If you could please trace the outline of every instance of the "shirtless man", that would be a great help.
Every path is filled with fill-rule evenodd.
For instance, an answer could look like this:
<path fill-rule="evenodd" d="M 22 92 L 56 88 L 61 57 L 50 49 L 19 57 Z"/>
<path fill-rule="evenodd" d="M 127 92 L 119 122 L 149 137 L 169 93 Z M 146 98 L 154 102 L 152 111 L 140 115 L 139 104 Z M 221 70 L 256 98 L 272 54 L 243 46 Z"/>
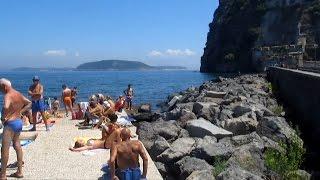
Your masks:
<path fill-rule="evenodd" d="M 33 79 L 33 83 L 29 88 L 28 94 L 31 96 L 32 102 L 32 109 L 33 129 L 32 127 L 31 131 L 36 131 L 37 117 L 37 113 L 40 112 L 43 120 L 45 124 L 47 132 L 48 130 L 49 132 L 49 126 L 48 121 L 45 114 L 45 110 L 46 110 L 43 98 L 43 86 L 39 83 L 40 80 L 38 76 L 34 76 Z"/>
<path fill-rule="evenodd" d="M 134 95 L 133 88 L 132 89 L 131 84 L 129 84 L 128 87 L 124 92 L 125 96 L 126 94 L 126 100 L 128 108 L 127 106 L 127 108 L 130 110 L 132 110 L 132 100 Z"/>
<path fill-rule="evenodd" d="M 21 114 L 25 112 L 31 108 L 31 102 L 25 97 L 20 93 L 12 88 L 10 80 L 4 79 L 0 79 L 0 89 L 4 96 L 2 114 L 1 120 L 4 125 L 4 128 L 2 136 L 1 159 L 1 179 L 6 179 L 6 168 L 8 163 L 10 143 L 13 141 L 13 146 L 16 152 L 17 156 L 18 168 L 16 173 L 10 175 L 11 177 L 22 178 L 23 176 L 22 170 L 23 158 L 23 154 L 21 146 L 19 137 L 22 130 L 22 125 Z"/>
<path fill-rule="evenodd" d="M 71 93 L 72 107 L 74 107 L 76 101 L 76 97 L 78 93 L 77 87 L 73 87 L 75 88 L 71 89 Z"/>
<path fill-rule="evenodd" d="M 122 180 L 136 180 L 145 179 L 147 174 L 148 163 L 148 159 L 146 153 L 142 144 L 139 140 L 130 140 L 131 134 L 130 130 L 126 128 L 122 129 L 120 134 L 122 141 L 121 143 L 115 144 L 111 147 L 109 164 L 111 171 L 111 180 L 119 179 Z M 143 160 L 143 172 L 141 177 L 141 172 L 139 162 L 139 154 Z M 115 162 L 118 165 L 117 174 L 115 168 Z"/>
<path fill-rule="evenodd" d="M 63 88 L 62 95 L 62 100 L 65 106 L 66 115 L 68 118 L 68 108 L 69 110 L 73 116 L 72 102 L 71 89 L 69 89 L 66 85 L 62 85 L 62 90 Z"/>
<path fill-rule="evenodd" d="M 117 116 L 116 115 L 112 115 L 111 117 L 110 115 L 111 123 L 107 126 L 109 127 L 104 127 L 102 130 L 102 135 L 101 139 L 90 139 L 86 142 L 83 140 L 77 140 L 73 148 L 68 148 L 72 151 L 78 152 L 86 150 L 99 149 L 107 149 L 111 148 L 112 144 L 115 143 L 121 142 L 120 133 L 121 135 L 121 128 L 115 124 L 117 120 Z"/>

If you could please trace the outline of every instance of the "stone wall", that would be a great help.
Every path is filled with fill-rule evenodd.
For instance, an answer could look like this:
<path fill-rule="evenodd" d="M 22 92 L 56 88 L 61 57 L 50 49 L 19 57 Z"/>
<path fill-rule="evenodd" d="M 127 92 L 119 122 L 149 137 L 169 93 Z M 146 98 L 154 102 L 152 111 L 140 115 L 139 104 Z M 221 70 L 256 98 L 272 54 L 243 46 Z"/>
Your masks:
<path fill-rule="evenodd" d="M 268 79 L 272 82 L 273 87 L 279 94 L 281 100 L 291 111 L 294 118 L 293 122 L 297 124 L 301 130 L 304 137 L 305 142 L 310 150 L 308 159 L 314 160 L 314 164 L 310 163 L 316 167 L 317 166 L 316 162 L 320 162 L 320 145 L 318 139 L 320 136 L 320 74 L 306 72 L 273 67 L 268 69 Z"/>

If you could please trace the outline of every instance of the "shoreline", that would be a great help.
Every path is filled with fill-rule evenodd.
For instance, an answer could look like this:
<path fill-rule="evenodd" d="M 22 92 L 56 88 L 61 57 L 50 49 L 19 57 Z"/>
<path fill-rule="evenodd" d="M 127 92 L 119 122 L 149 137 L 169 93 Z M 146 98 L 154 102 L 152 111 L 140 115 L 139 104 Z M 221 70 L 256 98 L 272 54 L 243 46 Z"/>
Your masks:
<path fill-rule="evenodd" d="M 268 167 L 264 157 L 267 149 L 276 149 L 280 148 L 279 143 L 283 141 L 290 141 L 296 134 L 295 130 L 291 127 L 284 111 L 272 92 L 272 88 L 266 79 L 266 74 L 245 74 L 247 75 L 236 76 L 232 75 L 227 78 L 218 77 L 213 80 L 205 82 L 200 87 L 191 87 L 184 91 L 169 95 L 167 100 L 162 105 L 162 112 L 139 113 L 135 115 L 139 121 L 137 133 L 157 166 L 164 179 L 176 178 L 181 177 L 191 179 L 197 176 L 203 177 L 204 180 L 209 177 L 222 178 L 235 178 L 239 175 L 244 178 L 246 177 L 267 178 L 278 178 L 282 175 L 275 172 Z M 218 173 L 211 170 L 217 168 L 218 161 L 223 161 L 225 164 L 225 168 Z M 300 177 L 311 177 L 306 171 L 300 170 L 294 172 Z M 241 163 L 244 157 L 259 165 L 251 168 L 250 163 Z"/>

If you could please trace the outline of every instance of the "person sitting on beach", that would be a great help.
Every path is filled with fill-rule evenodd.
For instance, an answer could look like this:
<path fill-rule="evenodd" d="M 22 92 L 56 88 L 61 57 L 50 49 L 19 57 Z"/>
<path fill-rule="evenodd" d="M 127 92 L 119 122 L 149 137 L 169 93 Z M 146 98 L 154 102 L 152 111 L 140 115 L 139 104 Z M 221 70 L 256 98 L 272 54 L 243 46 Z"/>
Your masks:
<path fill-rule="evenodd" d="M 124 180 L 136 180 L 145 179 L 147 174 L 148 164 L 148 158 L 142 144 L 139 140 L 130 140 L 131 134 L 130 129 L 123 128 L 120 135 L 122 140 L 122 142 L 115 144 L 111 147 L 110 154 L 110 159 L 108 163 L 110 167 L 111 173 L 111 180 L 117 179 Z M 139 163 L 139 155 L 143 161 L 143 171 L 142 176 Z M 115 164 L 117 164 L 117 169 L 115 169 Z"/>
<path fill-rule="evenodd" d="M 132 101 L 134 94 L 133 87 L 132 89 L 131 84 L 129 84 L 127 89 L 123 91 L 125 92 L 124 93 L 126 96 L 127 108 L 130 110 L 132 110 Z"/>
<path fill-rule="evenodd" d="M 11 142 L 12 142 L 15 152 L 16 150 L 18 168 L 16 172 L 10 175 L 10 177 L 23 178 L 22 168 L 23 162 L 23 154 L 20 142 L 20 134 L 22 130 L 22 126 L 23 126 L 21 118 L 21 114 L 26 112 L 32 107 L 32 103 L 25 97 L 19 92 L 12 88 L 11 83 L 9 80 L 2 78 L 0 81 L 0 91 L 4 94 L 3 99 L 3 104 L 1 120 L 4 126 L 2 135 L 1 160 L 1 172 L 0 179 L 7 179 L 6 172 L 9 156 L 9 150 Z M 39 98 L 41 93 L 37 92 Z"/>
<path fill-rule="evenodd" d="M 76 101 L 76 97 L 78 93 L 77 87 L 73 87 L 75 88 L 71 89 L 71 95 L 72 107 L 74 107 Z"/>
<path fill-rule="evenodd" d="M 77 140 L 73 148 L 68 148 L 72 151 L 78 152 L 86 150 L 99 149 L 107 149 L 111 148 L 112 144 L 115 143 L 121 142 L 120 134 L 121 132 L 121 128 L 117 125 L 115 123 L 117 120 L 117 116 L 115 115 L 111 117 L 111 123 L 106 127 L 105 125 L 104 128 L 103 127 L 102 132 L 101 139 L 90 139 L 86 141 L 82 139 Z"/>
<path fill-rule="evenodd" d="M 115 105 L 115 106 L 114 110 L 118 112 L 122 112 L 123 107 L 124 109 L 125 104 L 125 100 L 124 96 L 119 96 L 119 97 L 116 102 Z"/>
<path fill-rule="evenodd" d="M 38 112 L 40 112 L 45 124 L 47 132 L 48 130 L 49 132 L 49 124 L 48 120 L 45 115 L 45 110 L 46 110 L 43 98 L 43 87 L 40 83 L 40 79 L 38 76 L 34 76 L 33 79 L 33 83 L 29 88 L 28 94 L 31 96 L 32 104 L 32 109 L 33 125 L 33 129 L 32 127 L 31 131 L 36 131 L 37 117 Z"/>
<path fill-rule="evenodd" d="M 60 108 L 60 103 L 58 99 L 56 98 L 58 97 L 54 97 L 54 101 L 52 103 L 52 113 L 54 117 L 57 117 L 59 108 Z"/>
<path fill-rule="evenodd" d="M 92 124 L 96 124 L 103 115 L 103 107 L 95 100 L 93 100 L 89 102 L 89 105 L 85 113 L 84 118 L 85 120 L 79 124 L 83 125 L 89 125 L 91 120 Z"/>
<path fill-rule="evenodd" d="M 68 118 L 68 108 L 72 115 L 73 115 L 72 103 L 71 96 L 71 89 L 70 89 L 64 84 L 63 86 L 62 84 L 62 89 L 63 89 L 61 98 L 65 106 L 66 115 Z"/>
<path fill-rule="evenodd" d="M 76 104 L 78 105 L 78 111 L 76 113 L 76 119 L 83 119 L 84 117 L 84 113 L 81 107 L 81 104 L 80 103 Z"/>

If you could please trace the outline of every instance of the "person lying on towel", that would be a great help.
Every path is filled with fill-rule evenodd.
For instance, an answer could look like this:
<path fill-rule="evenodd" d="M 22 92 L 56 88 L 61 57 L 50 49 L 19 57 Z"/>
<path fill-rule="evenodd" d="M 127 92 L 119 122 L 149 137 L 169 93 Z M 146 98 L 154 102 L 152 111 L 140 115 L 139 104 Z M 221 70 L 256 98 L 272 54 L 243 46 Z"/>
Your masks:
<path fill-rule="evenodd" d="M 147 172 L 148 166 L 148 158 L 146 154 L 145 150 L 142 144 L 139 140 L 130 140 L 131 134 L 130 129 L 122 128 L 120 136 L 121 136 L 122 142 L 113 145 L 110 152 L 110 159 L 108 163 L 110 167 L 111 180 L 119 179 L 122 180 L 135 180 L 146 179 Z M 143 173 L 141 173 L 139 162 L 139 155 L 143 161 Z M 117 163 L 117 169 L 114 167 Z"/>
<path fill-rule="evenodd" d="M 121 128 L 117 125 L 115 124 L 117 120 L 117 116 L 115 114 L 111 116 L 110 117 L 111 122 L 108 126 L 104 126 L 104 128 L 102 128 L 102 132 L 101 139 L 87 139 L 89 140 L 82 139 L 78 139 L 75 143 L 74 147 L 69 149 L 72 151 L 80 152 L 80 151 L 96 149 L 110 149 L 113 143 L 121 142 L 120 134 L 121 132 Z"/>

